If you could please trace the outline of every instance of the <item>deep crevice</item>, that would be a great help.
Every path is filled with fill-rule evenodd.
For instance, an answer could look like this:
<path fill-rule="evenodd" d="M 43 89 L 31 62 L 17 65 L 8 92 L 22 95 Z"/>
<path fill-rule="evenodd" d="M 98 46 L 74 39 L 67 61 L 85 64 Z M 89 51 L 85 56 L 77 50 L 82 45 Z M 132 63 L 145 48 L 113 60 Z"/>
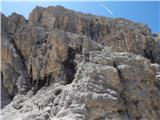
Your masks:
<path fill-rule="evenodd" d="M 32 66 L 30 64 L 29 68 L 28 72 L 29 70 L 29 78 L 31 86 L 33 87 L 34 82 L 33 84 L 34 81 L 33 80 L 32 70 Z"/>
<path fill-rule="evenodd" d="M 22 54 L 18 48 L 17 47 L 17 46 L 14 41 L 14 38 L 11 37 L 12 41 L 12 43 L 14 47 L 16 50 L 16 51 L 20 58 L 24 68 L 25 69 L 27 70 L 26 63 L 25 65 L 25 60 Z"/>
<path fill-rule="evenodd" d="M 121 115 L 122 113 L 126 120 L 127 118 L 127 120 L 131 117 L 130 116 L 126 107 L 127 107 L 128 101 L 126 99 L 124 93 L 123 95 L 124 92 L 123 91 L 125 90 L 126 86 L 123 86 L 122 92 L 120 94 L 121 97 L 125 107 L 125 109 L 120 111 L 121 113 Z M 113 65 L 113 67 L 117 69 L 119 78 L 120 78 L 121 83 L 123 83 L 123 85 L 126 85 L 125 80 L 124 80 L 120 70 L 119 70 L 117 66 L 118 66 L 114 60 Z"/>
<path fill-rule="evenodd" d="M 144 57 L 145 57 L 151 61 L 151 63 L 155 63 L 153 55 L 153 51 L 150 50 L 148 53 L 146 49 L 144 49 Z"/>
<path fill-rule="evenodd" d="M 10 103 L 13 99 L 14 95 L 11 95 L 9 94 L 7 89 L 5 88 L 4 83 L 4 77 L 2 71 L 1 72 L 1 77 L 0 75 L 1 79 L 0 77 L 1 81 L 1 107 L 0 108 L 3 109 L 6 105 L 10 104 Z"/>
<path fill-rule="evenodd" d="M 32 86 L 34 89 L 34 93 L 35 93 L 43 87 L 48 87 L 52 78 L 52 74 L 47 74 L 49 75 L 45 75 L 43 79 L 32 80 Z"/>
<path fill-rule="evenodd" d="M 21 69 L 24 71 L 20 71 L 23 73 L 20 73 L 26 81 L 27 85 L 27 86 L 26 85 L 26 84 L 24 85 L 28 88 L 26 88 L 26 91 L 29 91 L 30 87 L 31 89 L 29 81 L 28 78 L 29 80 L 29 75 L 27 69 L 26 62 L 25 64 L 25 59 L 23 55 L 19 49 L 18 48 L 16 44 L 15 45 L 15 41 L 14 38 L 12 34 L 8 34 L 10 35 L 8 36 L 10 41 L 13 45 L 16 51 L 16 55 L 17 53 L 18 55 L 19 56 L 21 61 L 20 61 L 22 64 L 21 68 L 22 67 Z"/>
<path fill-rule="evenodd" d="M 66 60 L 63 62 L 64 70 L 66 77 L 66 84 L 69 84 L 73 81 L 75 73 L 76 73 L 76 64 L 74 60 L 75 56 L 77 52 L 77 50 L 72 49 L 74 48 L 69 48 L 68 52 L 68 56 L 67 60 Z"/>
<path fill-rule="evenodd" d="M 22 73 L 23 76 L 26 80 L 29 79 L 29 75 L 26 63 L 25 64 L 25 59 L 23 55 L 19 49 L 18 50 L 16 43 L 15 45 L 15 41 L 14 38 L 10 38 L 12 39 L 12 43 L 14 47 L 16 50 L 16 51 L 20 58 L 23 66 L 22 67 L 24 68 L 22 68 L 24 72 L 25 73 Z M 27 87 L 29 87 L 30 84 L 29 82 Z M 27 88 L 29 89 L 31 88 Z"/>

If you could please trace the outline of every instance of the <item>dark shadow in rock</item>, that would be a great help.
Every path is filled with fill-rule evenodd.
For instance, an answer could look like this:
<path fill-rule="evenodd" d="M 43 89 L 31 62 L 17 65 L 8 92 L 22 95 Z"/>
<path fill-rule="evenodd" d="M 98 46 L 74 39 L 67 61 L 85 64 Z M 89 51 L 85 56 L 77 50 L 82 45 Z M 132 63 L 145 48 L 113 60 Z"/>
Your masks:
<path fill-rule="evenodd" d="M 33 94 L 36 94 L 38 90 L 39 90 L 43 87 L 48 87 L 49 86 L 52 79 L 54 79 L 52 76 L 51 72 L 50 74 L 46 75 L 45 75 L 43 79 L 40 79 L 36 80 L 30 79 L 33 92 Z"/>
<path fill-rule="evenodd" d="M 69 52 L 68 57 L 68 59 L 63 62 L 64 70 L 66 77 L 66 83 L 68 84 L 72 83 L 73 80 L 75 76 L 76 70 L 76 64 L 74 60 L 75 56 L 77 52 L 78 51 L 71 48 L 69 48 L 68 54 Z"/>
<path fill-rule="evenodd" d="M 60 93 L 61 95 L 62 89 L 59 89 L 55 92 L 55 96 L 58 96 Z"/>
<path fill-rule="evenodd" d="M 144 50 L 144 57 L 145 57 L 151 61 L 151 63 L 155 63 L 153 55 L 153 51 L 146 52 L 148 51 L 145 49 Z"/>
<path fill-rule="evenodd" d="M 1 109 L 2 109 L 12 101 L 14 96 L 10 96 L 8 92 L 4 86 L 3 81 L 3 76 L 1 72 Z"/>

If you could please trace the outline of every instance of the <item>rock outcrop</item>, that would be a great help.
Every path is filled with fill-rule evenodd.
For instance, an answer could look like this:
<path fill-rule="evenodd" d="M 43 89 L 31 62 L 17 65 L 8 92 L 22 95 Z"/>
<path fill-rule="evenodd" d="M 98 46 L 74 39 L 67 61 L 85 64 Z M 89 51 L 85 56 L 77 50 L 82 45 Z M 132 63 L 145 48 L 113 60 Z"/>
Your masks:
<path fill-rule="evenodd" d="M 23 120 L 31 120 L 38 119 L 42 120 L 46 119 L 61 120 L 69 119 L 78 120 L 114 119 L 121 120 L 144 119 L 148 120 L 152 119 L 154 120 L 158 120 L 159 116 L 158 109 L 159 111 L 159 102 L 158 89 L 154 86 L 155 78 L 155 71 L 154 67 L 149 60 L 141 56 L 130 53 L 126 53 L 122 52 L 121 53 L 113 52 L 110 49 L 106 48 L 100 51 L 93 51 L 89 53 L 89 59 L 87 60 L 83 59 L 80 63 L 78 67 L 77 71 L 75 75 L 75 79 L 69 84 L 63 85 L 58 81 L 53 82 L 49 87 L 44 87 L 35 94 L 31 91 L 26 95 L 17 95 L 14 99 L 12 103 L 4 109 L 3 114 L 7 113 L 4 119 L 9 119 L 13 113 L 15 115 L 15 119 L 18 117 Z M 5 111 L 10 111 L 9 113 Z"/>
<path fill-rule="evenodd" d="M 139 23 L 135 23 L 121 18 L 113 19 L 104 17 L 100 17 L 94 16 L 89 14 L 85 15 L 81 13 L 77 13 L 73 11 L 68 10 L 62 7 L 47 7 L 49 8 L 36 7 L 32 12 L 30 15 L 29 19 L 29 23 L 32 24 L 39 24 L 50 30 L 54 29 L 58 29 L 78 34 L 83 34 L 100 43 L 106 45 L 110 46 L 114 49 L 118 51 L 127 51 L 135 53 L 144 55 L 144 49 L 145 49 L 147 45 L 147 41 L 151 40 L 151 35 L 150 30 L 147 26 Z"/>
<path fill-rule="evenodd" d="M 15 31 L 21 26 L 23 26 L 23 22 L 19 22 L 18 21 L 23 21 L 23 17 L 19 15 L 14 13 L 8 18 L 6 18 L 3 14 L 1 15 L 2 19 L 2 27 L 1 31 L 2 43 L 1 50 L 2 54 L 1 58 L 2 62 L 2 67 L 1 71 L 2 75 L 1 76 L 3 81 L 2 81 L 9 94 L 13 97 L 17 92 L 17 87 L 20 87 L 19 92 L 26 92 L 27 89 L 29 85 L 28 82 L 28 75 L 27 68 L 24 62 L 25 62 L 20 50 L 17 47 L 13 39 Z M 18 80 L 23 83 L 19 86 L 20 85 L 15 85 L 17 84 L 17 80 Z M 16 21 L 18 22 L 19 23 L 16 23 Z M 11 26 L 9 25 L 12 24 Z"/>
<path fill-rule="evenodd" d="M 22 16 L 15 13 L 8 17 L 2 14 L 1 15 L 2 27 L 1 31 L 2 41 L 1 49 L 2 53 L 1 58 L 2 62 L 1 73 L 1 84 L 3 99 L 1 100 L 3 108 L 1 112 L 2 120 L 77 120 L 156 120 L 160 119 L 160 81 L 159 77 L 160 69 L 160 56 L 160 42 L 159 35 L 157 34 L 152 35 L 150 29 L 145 25 L 120 18 L 115 19 L 79 13 L 64 8 L 60 6 L 54 7 L 47 7 L 49 8 L 36 7 L 31 13 L 28 21 Z"/>
<path fill-rule="evenodd" d="M 152 62 L 155 62 L 159 64 L 160 64 L 160 34 L 154 34 L 154 43 L 155 41 L 153 48 L 152 46 L 151 54 L 153 58 L 154 61 Z"/>

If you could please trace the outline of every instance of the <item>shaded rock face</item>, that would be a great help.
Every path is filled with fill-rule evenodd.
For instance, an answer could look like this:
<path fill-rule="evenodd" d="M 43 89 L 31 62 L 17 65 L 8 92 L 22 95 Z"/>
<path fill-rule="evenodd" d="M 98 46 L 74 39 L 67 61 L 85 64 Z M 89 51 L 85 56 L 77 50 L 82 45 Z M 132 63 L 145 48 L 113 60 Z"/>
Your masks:
<path fill-rule="evenodd" d="M 24 93 L 27 89 L 29 84 L 28 83 L 28 76 L 27 69 L 24 62 L 23 56 L 22 56 L 20 51 L 18 50 L 13 38 L 13 35 L 16 30 L 18 27 L 12 20 L 14 20 L 14 18 L 17 18 L 18 20 L 20 19 L 18 15 L 16 13 L 15 17 L 12 18 L 12 15 L 11 18 L 13 19 L 11 20 L 9 19 L 2 15 L 1 18 L 2 16 L 2 32 L 1 31 L 2 40 L 1 45 L 2 43 L 1 50 L 2 54 L 1 58 L 2 62 L 2 67 L 1 72 L 3 77 L 2 81 L 4 85 L 4 86 L 12 97 L 17 93 L 17 87 L 20 87 L 19 92 L 20 92 Z M 20 80 L 22 83 L 20 86 L 15 84 L 17 84 L 17 79 L 22 79 L 20 78 L 24 79 L 22 81 Z M 15 30 L 12 30 L 12 26 L 11 27 L 7 27 L 11 24 L 16 28 L 13 28 Z M 20 27 L 21 25 L 24 26 L 21 23 L 18 23 Z M 3 26 L 3 25 L 7 25 L 5 26 Z M 21 77 L 21 78 L 18 77 L 22 76 Z"/>
<path fill-rule="evenodd" d="M 1 86 L 2 90 L 2 107 L 4 107 L 1 114 L 3 120 L 49 120 L 123 120 L 156 120 L 160 119 L 160 94 L 159 96 L 160 88 L 160 67 L 159 56 L 160 52 L 159 41 L 159 35 L 157 34 L 152 35 L 149 28 L 145 25 L 120 18 L 114 19 L 79 13 L 58 6 L 56 7 L 47 7 L 49 8 L 36 7 L 31 13 L 28 21 L 22 16 L 15 13 L 7 17 L 1 13 L 2 29 L 1 30 L 2 44 L 1 48 L 2 54 L 1 61 L 2 59 L 1 78 L 2 82 Z"/>
<path fill-rule="evenodd" d="M 155 41 L 154 46 L 153 45 L 151 52 L 150 50 L 151 55 L 149 56 L 153 57 L 153 62 L 157 62 L 156 63 L 160 64 L 160 34 L 155 34 L 154 41 Z"/>

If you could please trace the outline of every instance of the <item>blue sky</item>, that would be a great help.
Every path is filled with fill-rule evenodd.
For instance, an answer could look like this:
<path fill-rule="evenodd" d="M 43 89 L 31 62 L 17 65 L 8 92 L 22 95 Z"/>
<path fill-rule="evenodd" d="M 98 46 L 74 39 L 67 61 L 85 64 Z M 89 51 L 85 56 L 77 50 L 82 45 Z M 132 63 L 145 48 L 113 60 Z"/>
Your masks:
<path fill-rule="evenodd" d="M 109 1 L 103 2 L 100 3 L 95 1 L 96 2 L 2 2 L 1 7 L 2 7 L 1 11 L 7 16 L 11 14 L 12 12 L 16 12 L 20 14 L 21 14 L 27 18 L 29 14 L 35 6 L 44 6 L 42 7 L 52 6 L 61 5 L 67 8 L 72 9 L 76 11 L 80 11 L 86 13 L 91 13 L 97 15 L 110 17 L 117 18 L 119 17 L 128 19 L 136 22 L 140 22 L 146 24 L 151 28 L 152 32 L 160 32 L 160 1 L 147 1 L 149 2 L 143 1 L 135 1 L 130 2 L 124 1 L 119 2 L 115 1 L 113 2 Z M 108 9 L 111 11 L 110 12 L 106 10 Z M 110 13 L 112 12 L 113 14 Z"/>

